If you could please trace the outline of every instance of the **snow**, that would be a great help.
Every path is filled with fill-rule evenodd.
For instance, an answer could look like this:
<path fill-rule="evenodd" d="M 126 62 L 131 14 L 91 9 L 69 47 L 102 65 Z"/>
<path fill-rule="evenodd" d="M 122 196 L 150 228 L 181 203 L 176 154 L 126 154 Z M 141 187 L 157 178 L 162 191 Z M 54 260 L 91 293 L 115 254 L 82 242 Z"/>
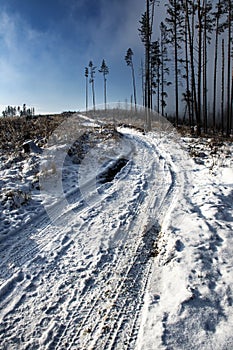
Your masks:
<path fill-rule="evenodd" d="M 131 127 L 119 127 L 116 132 L 108 126 L 80 114 L 77 121 L 71 118 L 59 127 L 44 149 L 32 143 L 28 153 L 12 154 L 1 153 L 0 176 L 1 191 L 0 200 L 0 349 L 129 349 L 157 350 L 204 349 L 229 350 L 233 348 L 233 276 L 232 272 L 233 216 L 233 146 L 230 142 L 187 137 L 180 137 L 168 127 L 145 134 Z M 107 174 L 107 170 L 120 159 L 125 159 L 125 164 L 115 177 L 100 181 L 100 174 Z"/>
<path fill-rule="evenodd" d="M 230 175 L 232 167 L 232 157 L 227 158 L 221 155 L 220 161 L 225 163 L 224 166 L 213 165 L 213 160 L 206 145 L 199 139 L 195 141 L 186 139 L 184 147 L 192 146 L 193 142 L 197 142 L 199 148 L 204 148 L 207 155 L 203 165 L 197 166 L 196 161 L 190 160 L 190 164 L 184 164 L 178 168 L 184 172 L 185 182 L 183 192 L 176 195 L 176 202 L 172 211 L 167 217 L 165 227 L 162 226 L 161 232 L 162 239 L 159 240 L 158 247 L 160 252 L 156 258 L 149 288 L 145 297 L 144 316 L 137 345 L 137 349 L 231 349 L 233 344 L 231 330 L 233 326 L 232 301 L 232 272 L 233 260 L 231 252 L 233 241 L 232 235 L 233 225 L 232 210 L 233 194 L 232 189 L 233 179 Z M 178 165 L 177 153 L 166 144 L 166 150 L 173 155 Z M 225 153 L 232 152 L 231 144 Z M 221 176 L 226 173 L 226 177 Z"/>
<path fill-rule="evenodd" d="M 222 174 L 221 179 L 223 184 L 226 183 L 224 184 L 232 185 L 233 183 L 232 178 L 233 180 L 233 169 L 229 168 L 223 168 L 222 170 Z"/>

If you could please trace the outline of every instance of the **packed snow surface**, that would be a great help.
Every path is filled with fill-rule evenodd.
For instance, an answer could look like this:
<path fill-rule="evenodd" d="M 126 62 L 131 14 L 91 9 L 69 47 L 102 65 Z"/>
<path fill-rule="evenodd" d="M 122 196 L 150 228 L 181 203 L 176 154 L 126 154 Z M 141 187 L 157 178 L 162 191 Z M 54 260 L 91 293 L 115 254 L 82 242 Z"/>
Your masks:
<path fill-rule="evenodd" d="M 129 127 L 118 128 L 118 133 L 104 132 L 104 125 L 98 131 L 98 124 L 87 118 L 83 118 L 83 125 L 94 130 L 91 148 L 87 147 L 81 160 L 73 150 L 68 157 L 71 145 L 63 139 L 56 146 L 51 142 L 43 152 L 33 146 L 29 154 L 10 155 L 1 154 L 0 177 L 1 188 L 0 203 L 0 349 L 83 349 L 200 350 L 229 350 L 233 348 L 233 251 L 233 176 L 232 143 L 216 144 L 211 140 L 183 138 L 156 130 L 146 134 Z M 81 140 L 85 149 L 87 135 L 83 133 Z"/>

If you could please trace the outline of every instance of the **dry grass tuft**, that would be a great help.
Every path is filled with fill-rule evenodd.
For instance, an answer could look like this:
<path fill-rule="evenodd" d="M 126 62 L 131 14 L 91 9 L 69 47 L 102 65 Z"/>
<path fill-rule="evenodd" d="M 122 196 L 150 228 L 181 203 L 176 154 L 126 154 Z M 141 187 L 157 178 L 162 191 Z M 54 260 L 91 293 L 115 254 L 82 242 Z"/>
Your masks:
<path fill-rule="evenodd" d="M 63 115 L 47 115 L 43 116 L 39 116 L 31 118 L 23 117 L 14 117 L 0 118 L 0 149 L 4 152 L 10 153 L 15 152 L 22 150 L 22 145 L 25 141 L 30 140 L 38 140 L 42 139 L 46 140 L 51 134 L 56 127 L 64 120 L 65 116 Z"/>

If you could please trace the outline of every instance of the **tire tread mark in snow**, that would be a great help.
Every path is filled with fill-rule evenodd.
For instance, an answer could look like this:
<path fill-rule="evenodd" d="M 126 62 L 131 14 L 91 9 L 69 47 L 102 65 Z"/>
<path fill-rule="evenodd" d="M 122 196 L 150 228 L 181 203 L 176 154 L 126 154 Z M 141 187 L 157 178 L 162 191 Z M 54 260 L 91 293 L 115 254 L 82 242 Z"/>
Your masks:
<path fill-rule="evenodd" d="M 108 335 L 104 334 L 98 338 L 96 343 L 92 344 L 92 348 L 107 349 L 112 344 L 110 348 L 114 348 L 117 344 L 119 336 L 125 329 L 130 319 L 131 328 L 128 332 L 134 335 L 134 339 L 129 338 L 130 343 L 135 342 L 136 340 L 137 328 L 137 322 L 140 317 L 144 294 L 149 277 L 152 262 L 151 253 L 155 236 L 158 230 L 154 228 L 145 234 L 142 241 L 139 246 L 137 251 L 130 262 L 127 271 L 121 271 L 124 278 L 119 280 L 112 292 L 113 306 L 108 311 L 108 316 L 105 315 L 105 321 L 101 326 L 100 332 L 106 328 L 108 331 Z M 92 300 L 94 300 L 93 305 L 89 308 L 85 301 L 83 305 L 87 309 L 82 311 L 86 311 L 86 315 L 79 326 L 79 330 L 73 335 L 72 340 L 67 349 L 74 349 L 74 347 L 79 340 L 84 329 L 89 326 L 90 317 L 97 306 L 101 295 L 105 292 L 102 290 L 99 295 L 94 295 Z M 97 319 L 96 325 L 89 332 L 89 338 L 97 332 L 100 324 L 102 323 L 101 319 Z M 80 349 L 87 349 L 90 345 L 88 339 L 86 343 L 81 345 Z M 110 322 L 114 314 L 116 319 L 112 323 L 111 329 L 107 324 L 109 320 Z M 84 297 L 87 298 L 87 293 L 92 291 L 89 285 L 89 289 Z M 134 308 L 129 308 L 130 303 L 134 303 Z M 131 314 L 135 311 L 135 307 L 137 310 L 133 318 Z M 88 297 L 90 306 L 91 301 Z M 61 348 L 57 345 L 56 349 Z M 118 326 L 116 332 L 116 324 Z M 67 331 L 69 326 L 68 324 Z"/>
<path fill-rule="evenodd" d="M 132 349 L 136 341 L 139 328 L 139 322 L 143 300 L 144 293 L 149 279 L 151 263 L 147 262 L 147 268 L 145 261 L 140 261 L 141 272 L 139 269 L 137 276 L 134 276 L 134 283 L 129 285 L 129 281 L 132 280 L 132 276 L 137 266 L 137 260 L 142 258 L 139 247 L 140 243 L 137 250 L 128 262 L 129 267 L 127 272 L 125 269 L 121 270 L 121 274 L 124 275 L 124 279 L 119 281 L 116 285 L 113 292 L 113 296 L 114 303 L 108 311 L 108 314 L 104 321 L 97 317 L 95 325 L 92 325 L 92 329 L 88 328 L 91 320 L 91 315 L 95 312 L 99 305 L 101 296 L 104 292 L 102 289 L 99 294 L 95 294 L 92 289 L 98 281 L 90 280 L 90 284 L 85 290 L 82 297 L 84 302 L 80 304 L 80 309 L 75 312 L 86 315 L 82 320 L 78 331 L 70 337 L 70 343 L 68 349 L 83 349 L 90 348 L 107 349 Z M 176 187 L 176 173 L 172 168 L 171 164 L 166 164 L 170 175 L 170 183 L 163 198 L 160 202 L 157 208 L 157 218 L 163 216 L 166 209 L 169 206 Z M 125 288 L 130 288 L 131 291 L 137 289 L 140 284 L 140 287 L 132 299 L 135 303 L 134 305 L 137 310 L 134 317 L 131 316 L 134 311 L 129 307 L 130 301 L 130 295 L 126 299 L 125 292 Z M 87 326 L 88 336 L 84 344 L 80 344 L 80 337 Z M 110 264 L 107 271 L 116 269 Z M 86 305 L 84 298 L 89 299 L 89 305 Z M 112 314 L 115 315 L 115 322 L 111 321 Z M 98 267 L 97 272 L 101 269 L 101 262 Z M 96 332 L 100 332 L 99 336 L 95 338 Z M 118 256 L 118 261 L 121 260 L 121 256 Z M 69 324 L 66 330 L 69 333 Z M 108 322 L 112 325 L 109 329 Z M 64 337 L 69 334 L 62 334 Z M 89 306 L 93 300 L 93 305 Z M 105 270 L 103 265 L 102 271 Z M 55 349 L 59 349 L 58 345 Z M 121 250 L 124 251 L 124 246 Z M 77 343 L 80 346 L 77 348 Z M 122 344 L 122 338 L 124 339 Z"/>
<path fill-rule="evenodd" d="M 136 224 L 132 221 L 129 226 L 130 234 L 125 239 L 122 234 L 115 247 L 102 252 L 101 258 L 88 278 L 84 287 L 76 296 L 76 302 L 72 303 L 71 298 L 67 313 L 57 326 L 55 335 L 45 345 L 47 349 L 66 349 L 85 350 L 91 347 L 95 349 L 125 349 L 129 350 L 134 348 L 139 328 L 139 324 L 145 291 L 149 280 L 152 262 L 151 249 L 159 229 L 156 225 L 150 230 L 145 230 L 143 236 L 141 231 L 145 228 L 146 223 L 143 217 L 142 207 L 147 197 L 147 203 L 152 206 L 155 200 L 150 188 L 145 188 L 145 196 L 141 196 L 138 205 L 135 209 L 135 216 Z M 163 216 L 174 195 L 174 191 L 177 186 L 176 174 L 169 159 L 165 163 L 169 178 L 169 185 L 163 178 L 159 184 L 162 198 L 158 200 L 157 212 L 153 219 L 155 223 Z M 151 150 L 160 154 L 155 148 L 143 145 L 150 150 L 141 154 L 142 165 Z M 21 255 L 21 263 L 28 260 L 32 255 Z M 46 230 L 41 236 L 41 244 L 46 244 Z M 106 312 L 102 310 L 107 302 Z M 154 169 L 150 169 L 152 178 Z M 80 214 L 86 211 L 80 209 Z M 124 225 L 119 229 L 124 231 Z M 68 244 L 63 237 L 63 243 Z M 110 297 L 105 297 L 110 293 Z M 153 157 L 154 153 L 149 155 Z"/>
<path fill-rule="evenodd" d="M 119 342 L 124 344 L 129 350 L 131 346 L 133 346 L 136 340 L 138 324 L 138 321 L 141 314 L 142 304 L 151 269 L 152 263 L 150 251 L 146 251 L 146 256 L 142 258 L 143 253 L 141 251 L 139 256 L 136 260 L 140 261 L 134 261 L 126 277 L 125 283 L 122 287 L 118 296 L 117 303 L 122 300 L 123 304 L 121 308 L 121 312 L 115 311 L 118 313 L 117 317 L 111 327 L 111 330 L 108 334 L 107 339 L 104 339 L 104 344 L 99 347 L 99 343 L 101 339 L 98 339 L 97 346 L 96 348 L 106 349 L 113 348 L 117 347 Z M 128 303 L 131 296 L 126 297 L 124 290 L 127 286 L 127 280 L 133 280 L 133 283 L 128 287 L 129 291 L 129 295 L 134 289 L 134 294 L 132 299 L 134 308 L 127 309 Z M 126 332 L 125 337 L 124 335 L 125 340 L 122 339 L 122 334 L 125 328 L 130 325 L 130 329 Z M 150 243 L 150 250 L 153 245 L 153 239 Z M 138 271 L 134 271 L 139 264 Z M 148 258 L 148 262 L 146 261 Z M 140 285 L 140 289 L 138 288 Z"/>

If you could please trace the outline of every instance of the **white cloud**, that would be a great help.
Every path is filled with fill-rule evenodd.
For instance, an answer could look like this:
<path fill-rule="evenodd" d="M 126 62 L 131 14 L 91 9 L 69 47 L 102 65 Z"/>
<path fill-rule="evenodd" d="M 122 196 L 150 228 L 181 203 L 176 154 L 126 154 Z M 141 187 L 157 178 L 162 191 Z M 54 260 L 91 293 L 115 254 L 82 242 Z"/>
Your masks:
<path fill-rule="evenodd" d="M 15 93 L 20 89 L 28 96 L 37 95 L 48 100 L 47 95 L 64 96 L 64 99 L 70 99 L 68 94 L 72 94 L 70 86 L 77 90 L 76 94 L 83 95 L 84 77 L 84 68 L 91 58 L 98 67 L 104 57 L 109 65 L 113 88 L 117 90 L 116 84 L 122 85 L 120 79 L 130 74 L 129 70 L 124 61 L 124 56 L 128 47 L 132 48 L 135 54 L 134 58 L 140 62 L 143 55 L 143 47 L 138 34 L 139 21 L 145 5 L 142 0 L 100 0 L 94 4 L 95 8 L 90 15 L 91 2 L 84 0 L 68 0 L 56 0 L 66 6 L 66 13 L 58 24 L 45 17 L 45 21 L 49 20 L 49 25 L 43 26 L 47 31 L 36 30 L 33 22 L 25 18 L 23 12 L 21 15 L 13 13 L 0 12 L 0 87 L 3 91 L 8 85 L 10 89 L 15 88 Z M 125 95 L 123 86 L 120 93 Z M 100 88 L 102 100 L 102 84 Z"/>
<path fill-rule="evenodd" d="M 1 40 L 5 46 L 7 50 L 14 50 L 15 46 L 16 38 L 16 27 L 15 22 L 7 13 L 3 12 L 0 15 L 0 36 Z"/>
<path fill-rule="evenodd" d="M 99 59 L 102 56 L 109 57 L 112 61 L 114 58 L 118 59 L 130 46 L 138 52 L 142 47 L 138 33 L 139 20 L 144 9 L 144 4 L 140 1 L 136 1 L 130 0 L 122 2 L 123 1 L 112 1 L 100 0 L 100 14 L 89 26 L 88 30 L 89 34 L 87 49 L 87 56 Z"/>

